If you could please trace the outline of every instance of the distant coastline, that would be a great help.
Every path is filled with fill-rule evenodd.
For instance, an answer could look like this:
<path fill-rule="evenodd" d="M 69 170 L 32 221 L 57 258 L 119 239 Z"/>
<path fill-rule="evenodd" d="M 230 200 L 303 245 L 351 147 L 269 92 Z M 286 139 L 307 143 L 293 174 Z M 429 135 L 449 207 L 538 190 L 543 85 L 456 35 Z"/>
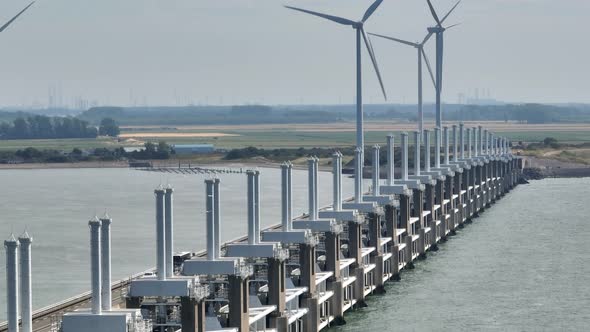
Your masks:
<path fill-rule="evenodd" d="M 590 166 L 583 164 L 558 162 L 552 159 L 545 159 L 533 157 L 527 157 L 527 165 L 524 174 L 525 179 L 532 180 L 547 178 L 573 178 L 590 177 Z M 47 169 L 72 169 L 95 168 L 135 168 L 126 161 L 82 161 L 80 162 L 52 163 L 30 163 L 8 164 L 0 164 L 0 171 L 5 170 L 24 170 Z M 199 160 L 181 160 L 182 167 L 187 167 L 189 164 L 193 166 L 211 166 L 236 168 L 245 167 L 254 167 L 279 168 L 281 163 L 261 158 L 253 158 L 238 160 L 227 161 L 216 158 L 209 161 L 201 159 Z M 179 164 L 179 160 L 153 160 L 145 162 L 151 163 L 154 167 L 174 167 Z M 364 173 L 364 178 L 371 178 L 371 173 L 367 166 Z M 319 170 L 326 171 L 331 171 L 331 167 L 327 165 L 322 165 Z M 296 165 L 296 168 L 305 169 L 305 165 Z M 386 176 L 383 169 L 380 177 Z"/>

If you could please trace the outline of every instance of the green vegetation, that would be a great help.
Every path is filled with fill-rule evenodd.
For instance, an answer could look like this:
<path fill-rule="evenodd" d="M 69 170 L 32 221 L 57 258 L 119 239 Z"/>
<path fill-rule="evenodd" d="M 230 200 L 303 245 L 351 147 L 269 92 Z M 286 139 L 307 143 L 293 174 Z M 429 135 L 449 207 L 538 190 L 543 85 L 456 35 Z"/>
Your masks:
<path fill-rule="evenodd" d="M 97 148 L 90 151 L 83 150 L 79 148 L 74 148 L 68 152 L 52 149 L 46 149 L 42 150 L 31 147 L 14 151 L 0 151 L 0 164 L 39 163 L 57 163 L 95 161 L 113 161 L 136 160 L 163 160 L 168 159 L 175 153 L 171 146 L 164 142 L 160 142 L 157 144 L 147 142 L 142 149 L 138 149 L 137 151 L 127 152 L 121 147 L 113 149 L 101 148 Z"/>
<path fill-rule="evenodd" d="M 107 117 L 115 120 L 122 125 L 171 125 L 248 124 L 299 123 L 323 123 L 355 120 L 355 110 L 353 105 L 318 105 L 296 106 L 278 106 L 248 105 L 246 106 L 196 106 L 174 107 L 98 107 L 92 108 L 80 114 L 79 118 L 94 124 L 99 124 L 100 120 Z M 590 122 L 590 107 L 583 105 L 564 105 L 560 106 L 539 104 L 514 104 L 483 106 L 479 105 L 460 105 L 446 104 L 444 119 L 456 121 L 517 121 L 521 123 L 537 124 L 546 123 L 569 123 Z M 367 120 L 390 120 L 415 121 L 417 112 L 416 105 L 365 105 L 365 116 Z M 434 106 L 425 104 L 425 118 L 430 119 L 434 117 Z"/>
<path fill-rule="evenodd" d="M 122 125 L 182 125 L 235 124 L 282 123 L 319 123 L 334 122 L 338 120 L 337 114 L 320 110 L 307 111 L 297 110 L 290 110 L 259 105 L 251 105 L 249 106 L 210 106 L 162 107 L 129 108 L 115 107 L 98 107 L 92 108 L 82 113 L 77 117 L 91 123 L 98 124 L 100 120 L 107 117 L 113 119 Z"/>
<path fill-rule="evenodd" d="M 590 165 L 590 142 L 587 142 L 580 144 L 562 143 L 552 137 L 547 137 L 541 141 L 536 143 L 524 144 L 521 143 L 515 148 L 522 149 L 524 155 L 533 156 L 545 159 L 552 159 L 568 163 L 572 163 Z"/>
<path fill-rule="evenodd" d="M 590 122 L 590 110 L 584 107 L 568 106 L 558 106 L 538 104 L 509 104 L 505 105 L 494 105 L 490 106 L 472 105 L 467 105 L 454 111 L 446 112 L 445 119 L 459 121 L 517 121 L 521 123 L 535 124 L 554 123 L 569 123 Z"/>
<path fill-rule="evenodd" d="M 547 137 L 551 137 L 563 143 L 579 143 L 590 142 L 590 127 L 588 131 L 535 131 L 505 132 L 500 132 L 501 135 L 506 137 L 515 142 L 539 142 L 543 140 Z"/>
<path fill-rule="evenodd" d="M 94 138 L 98 135 L 96 128 L 89 126 L 87 122 L 75 118 L 67 117 L 50 117 L 37 115 L 24 118 L 22 117 L 17 118 L 11 123 L 4 122 L 0 123 L 0 139 L 30 139 L 67 138 Z"/>
<path fill-rule="evenodd" d="M 99 128 L 99 135 L 104 136 L 116 137 L 120 134 L 120 130 L 117 124 L 114 119 L 110 118 L 103 118 L 101 121 Z"/>

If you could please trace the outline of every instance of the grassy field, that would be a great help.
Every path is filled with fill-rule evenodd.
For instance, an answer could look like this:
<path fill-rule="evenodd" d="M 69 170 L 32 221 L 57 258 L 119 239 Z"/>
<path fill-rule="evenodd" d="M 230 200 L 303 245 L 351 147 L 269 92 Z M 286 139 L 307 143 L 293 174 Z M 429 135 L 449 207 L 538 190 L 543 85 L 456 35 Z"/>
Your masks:
<path fill-rule="evenodd" d="M 212 143 L 218 148 L 232 149 L 253 146 L 260 148 L 338 147 L 353 146 L 355 141 L 355 125 L 351 122 L 341 122 L 332 124 L 246 125 L 222 126 L 180 126 L 176 127 L 140 126 L 122 128 L 122 135 L 130 138 L 116 140 L 107 138 L 91 139 L 18 140 L 0 140 L 0 150 L 14 150 L 30 147 L 46 149 L 70 150 L 75 147 L 86 149 L 101 147 L 113 148 L 120 146 L 131 146 L 141 144 L 145 141 L 154 141 L 163 140 L 172 144 Z M 489 122 L 482 125 L 515 141 L 538 142 L 547 137 L 554 137 L 560 142 L 577 143 L 590 142 L 590 126 L 573 124 L 530 125 L 513 123 Z M 415 129 L 415 124 L 409 123 L 390 124 L 381 122 L 366 122 L 366 144 L 379 144 L 384 145 L 388 134 L 395 133 L 396 141 L 399 142 L 399 133 L 403 131 L 411 131 Z M 466 123 L 466 127 L 473 127 L 480 123 Z"/>
<path fill-rule="evenodd" d="M 95 139 L 45 139 L 11 140 L 0 140 L 0 150 L 7 151 L 12 151 L 29 147 L 33 147 L 39 149 L 53 149 L 57 150 L 70 151 L 74 148 L 81 148 L 86 149 L 106 147 L 107 148 L 112 148 L 120 145 L 116 139 L 102 138 Z"/>

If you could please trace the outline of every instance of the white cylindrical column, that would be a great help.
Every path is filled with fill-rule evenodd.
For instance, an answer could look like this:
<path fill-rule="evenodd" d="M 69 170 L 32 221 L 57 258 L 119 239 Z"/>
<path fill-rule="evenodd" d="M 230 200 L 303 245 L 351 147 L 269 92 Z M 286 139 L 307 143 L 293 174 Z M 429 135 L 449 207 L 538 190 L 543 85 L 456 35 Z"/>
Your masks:
<path fill-rule="evenodd" d="M 308 167 L 308 214 L 310 220 L 318 220 L 315 216 L 315 205 L 314 207 L 315 201 L 315 178 L 314 180 L 315 173 L 314 168 L 315 170 L 315 158 L 311 157 L 307 159 Z"/>
<path fill-rule="evenodd" d="M 293 229 L 292 228 L 293 212 L 292 213 L 293 205 L 292 184 L 292 170 L 293 166 L 291 162 L 289 160 L 288 165 L 288 191 L 289 195 L 288 204 L 288 209 L 287 214 L 289 222 L 289 230 Z"/>
<path fill-rule="evenodd" d="M 164 218 L 165 208 L 164 199 L 165 191 L 160 188 L 154 191 L 156 200 L 156 237 L 157 265 L 156 263 L 157 271 L 157 276 L 159 280 L 166 280 L 166 274 L 165 267 L 166 263 L 165 246 L 165 222 Z"/>
<path fill-rule="evenodd" d="M 221 251 L 220 244 L 221 246 L 220 235 L 220 179 L 215 177 L 213 188 L 213 205 L 214 211 L 213 218 L 214 228 L 213 226 L 214 236 L 213 234 L 214 243 L 213 247 L 214 251 L 214 258 L 219 259 L 221 255 Z"/>
<path fill-rule="evenodd" d="M 460 157 L 461 159 L 465 159 L 465 140 L 464 125 L 462 122 L 459 126 L 459 131 L 460 149 Z"/>
<path fill-rule="evenodd" d="M 339 184 L 338 199 L 338 205 L 340 211 L 342 208 L 342 203 L 343 199 L 342 194 L 342 160 L 343 154 L 340 152 L 338 152 L 339 156 L 338 169 L 338 180 Z"/>
<path fill-rule="evenodd" d="M 484 139 L 485 141 L 484 135 L 483 128 L 484 127 L 480 126 L 478 128 L 478 139 L 479 151 L 479 155 L 485 155 L 484 146 Z"/>
<path fill-rule="evenodd" d="M 362 168 L 363 160 L 362 162 L 363 156 L 362 149 L 356 148 L 355 151 L 355 202 L 358 203 L 362 202 L 362 192 L 363 172 Z"/>
<path fill-rule="evenodd" d="M 281 165 L 281 186 L 282 190 L 281 199 L 281 222 L 283 231 L 289 231 L 290 226 L 289 211 L 290 192 L 289 183 L 289 166 L 286 162 Z"/>
<path fill-rule="evenodd" d="M 453 132 L 453 161 L 456 162 L 457 162 L 459 158 L 458 155 L 458 143 L 457 130 L 457 126 L 455 125 L 452 126 Z"/>
<path fill-rule="evenodd" d="M 166 263 L 166 277 L 170 278 L 173 277 L 174 271 L 174 246 L 173 241 L 174 237 L 173 230 L 173 188 L 169 186 L 165 190 L 165 235 Z"/>
<path fill-rule="evenodd" d="M 490 153 L 493 157 L 495 154 L 495 147 L 494 142 L 495 144 L 495 140 L 494 133 L 493 135 L 490 131 L 489 135 L 490 149 Z"/>
<path fill-rule="evenodd" d="M 102 287 L 101 272 L 101 245 L 100 241 L 101 235 L 101 222 L 96 216 L 94 219 L 89 221 L 90 233 L 90 251 L 91 261 L 90 259 L 91 267 L 91 291 L 92 297 L 91 301 L 92 311 L 93 314 L 102 314 L 102 300 L 101 291 Z"/>
<path fill-rule="evenodd" d="M 206 240 L 207 256 L 207 260 L 211 261 L 215 260 L 215 227 L 214 220 L 216 211 L 214 205 L 214 179 L 205 179 L 206 189 Z"/>
<path fill-rule="evenodd" d="M 101 298 L 102 310 L 107 311 L 111 310 L 112 297 L 111 294 L 111 229 L 112 219 L 106 213 L 105 216 L 100 219 L 101 223 L 101 280 Z"/>
<path fill-rule="evenodd" d="M 435 162 L 434 164 L 436 169 L 440 168 L 440 157 L 441 141 L 440 128 L 436 128 L 434 129 L 435 137 L 435 152 L 434 156 L 435 158 Z"/>
<path fill-rule="evenodd" d="M 260 227 L 261 217 L 260 200 L 261 196 L 260 187 L 260 172 L 255 170 L 254 175 L 254 187 L 255 209 L 255 231 L 254 235 L 255 243 L 258 244 L 260 243 Z"/>
<path fill-rule="evenodd" d="M 342 161 L 340 152 L 336 152 L 332 155 L 333 169 L 333 211 L 341 211 L 342 204 L 341 195 L 342 188 L 341 187 L 341 167 Z"/>
<path fill-rule="evenodd" d="M 394 136 L 391 134 L 387 136 L 387 185 L 391 186 L 394 185 L 395 169 L 394 146 Z"/>
<path fill-rule="evenodd" d="M 19 259 L 20 257 L 20 290 L 21 310 L 22 332 L 33 332 L 32 323 L 32 286 L 31 263 L 31 245 L 33 240 L 26 231 L 18 239 L 20 246 Z"/>
<path fill-rule="evenodd" d="M 507 154 L 508 154 L 508 138 L 504 137 L 504 153 Z"/>
<path fill-rule="evenodd" d="M 414 134 L 415 147 L 414 154 L 414 175 L 416 176 L 420 176 L 421 158 L 420 160 L 421 148 L 421 134 L 419 131 L 415 131 Z"/>
<path fill-rule="evenodd" d="M 424 136 L 425 156 L 424 154 L 425 162 L 425 170 L 426 172 L 430 172 L 431 166 L 430 149 L 431 151 L 430 144 L 430 131 L 428 130 L 424 130 Z"/>
<path fill-rule="evenodd" d="M 465 128 L 465 133 L 467 136 L 467 158 L 471 159 L 473 156 L 471 153 L 471 128 L 467 128 L 466 130 Z"/>
<path fill-rule="evenodd" d="M 247 202 L 248 224 L 248 244 L 255 244 L 255 212 L 254 187 L 254 171 L 249 170 L 246 174 L 247 174 L 247 187 L 248 193 Z"/>
<path fill-rule="evenodd" d="M 497 148 L 496 146 L 497 140 L 495 136 L 496 135 L 492 135 L 491 139 L 492 149 L 491 147 L 492 151 L 492 155 L 497 155 Z"/>
<path fill-rule="evenodd" d="M 19 332 L 19 307 L 18 276 L 18 266 L 17 249 L 19 244 L 14 235 L 12 235 L 8 240 L 4 241 L 4 246 L 6 250 L 6 271 L 7 293 L 7 306 L 8 332 Z"/>
<path fill-rule="evenodd" d="M 484 141 L 483 145 L 484 153 L 487 157 L 488 156 L 490 155 L 490 141 L 489 134 L 487 129 L 486 128 L 483 132 L 483 137 Z"/>
<path fill-rule="evenodd" d="M 373 145 L 373 172 L 372 177 L 373 195 L 375 196 L 379 196 L 380 194 L 380 147 L 379 145 L 375 145 L 374 147 Z"/>
<path fill-rule="evenodd" d="M 445 157 L 444 162 L 445 165 L 449 165 L 450 162 L 450 158 L 449 153 L 450 153 L 449 148 L 449 132 L 448 127 L 444 127 L 444 159 Z"/>
<path fill-rule="evenodd" d="M 314 187 L 313 185 L 314 191 L 314 205 L 313 203 L 314 209 L 314 220 L 318 220 L 319 218 L 319 207 L 318 196 L 319 198 L 318 192 L 319 188 L 318 181 L 318 177 L 319 159 L 316 157 L 314 157 L 314 178 L 313 176 L 314 183 Z"/>
<path fill-rule="evenodd" d="M 401 155 L 402 163 L 402 175 L 401 173 L 402 180 L 407 181 L 408 179 L 408 172 L 409 174 L 408 167 L 409 169 L 408 162 L 408 153 L 409 155 L 408 148 L 408 133 L 404 132 L 401 134 L 402 156 Z"/>
<path fill-rule="evenodd" d="M 473 156 L 476 157 L 480 154 L 479 153 L 478 146 L 479 146 L 478 139 L 479 141 L 478 135 L 478 131 L 477 127 L 473 127 L 472 131 L 473 135 L 473 148 L 474 152 Z"/>

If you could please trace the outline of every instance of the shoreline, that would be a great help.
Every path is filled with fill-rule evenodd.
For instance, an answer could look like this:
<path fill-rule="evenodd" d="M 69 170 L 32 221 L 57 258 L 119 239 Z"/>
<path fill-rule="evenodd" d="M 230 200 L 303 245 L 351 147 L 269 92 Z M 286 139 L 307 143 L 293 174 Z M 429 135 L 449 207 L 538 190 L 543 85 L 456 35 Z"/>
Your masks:
<path fill-rule="evenodd" d="M 527 180 L 533 180 L 547 178 L 577 178 L 590 177 L 590 166 L 582 164 L 565 163 L 550 159 L 533 158 L 533 163 L 530 157 L 525 157 L 527 160 L 527 166 L 524 173 Z M 0 164 L 0 171 L 5 170 L 32 170 L 55 169 L 109 168 L 132 168 L 127 161 L 92 161 L 88 162 L 66 163 L 33 163 L 11 164 Z M 199 160 L 153 160 L 145 161 L 152 163 L 153 167 L 173 167 L 179 163 L 211 167 L 234 167 L 232 168 L 253 167 L 280 168 L 281 163 L 268 160 L 262 160 L 258 158 L 246 160 L 234 160 L 230 161 L 218 160 L 205 161 Z M 294 165 L 295 169 L 306 170 L 305 165 Z M 322 166 L 319 170 L 326 171 L 333 169 L 329 166 Z M 365 178 L 371 178 L 370 172 L 365 172 Z M 534 176 L 526 176 L 531 174 Z"/>

